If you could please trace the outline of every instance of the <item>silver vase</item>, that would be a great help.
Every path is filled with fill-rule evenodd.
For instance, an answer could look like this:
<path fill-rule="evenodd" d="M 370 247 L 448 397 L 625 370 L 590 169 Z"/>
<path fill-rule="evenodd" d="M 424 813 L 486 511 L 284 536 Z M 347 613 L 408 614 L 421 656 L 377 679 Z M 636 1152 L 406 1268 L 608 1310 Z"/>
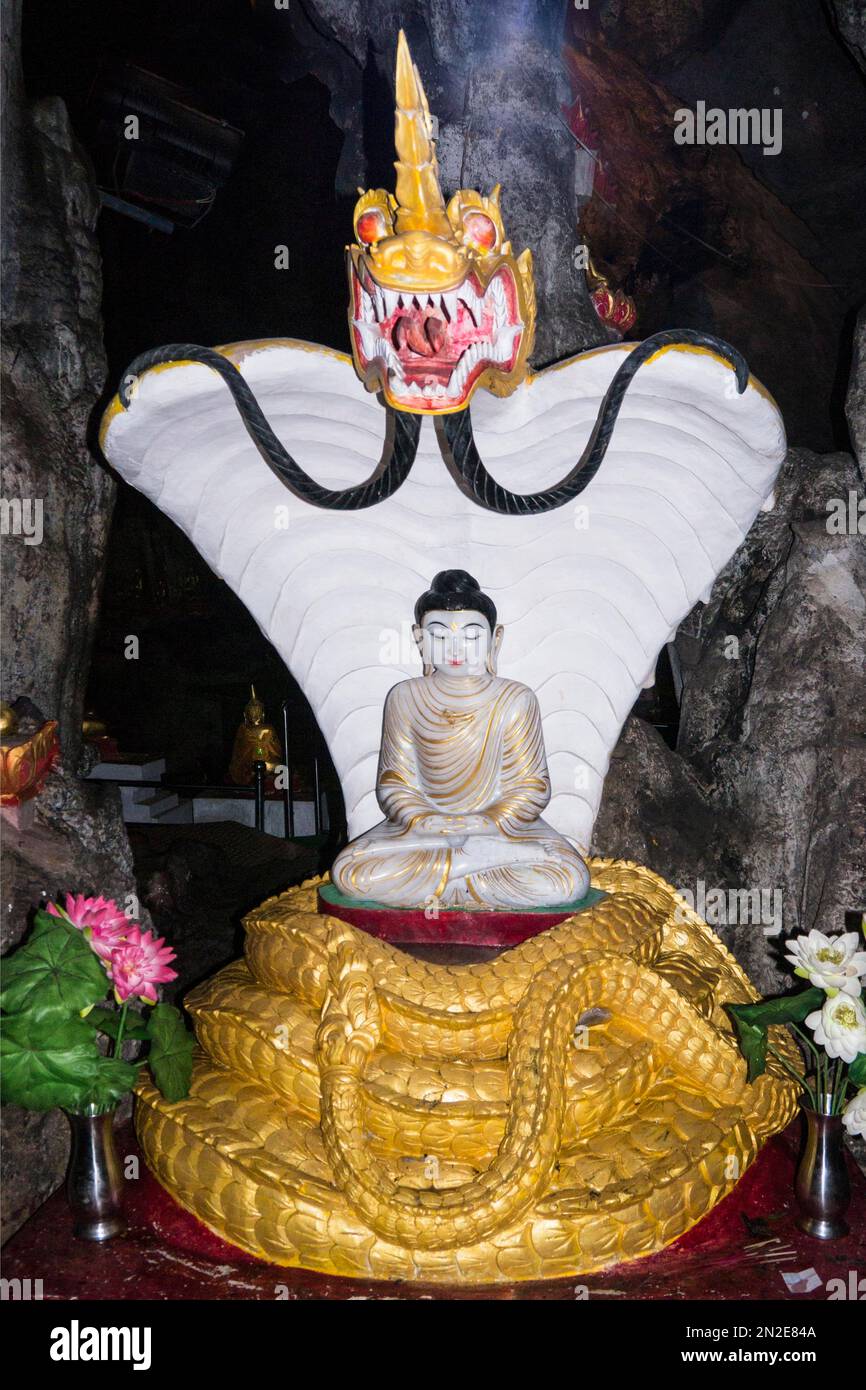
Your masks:
<path fill-rule="evenodd" d="M 841 1114 L 819 1113 L 804 1104 L 802 1108 L 805 1121 L 805 1141 L 796 1175 L 795 1192 L 801 1213 L 796 1223 L 799 1229 L 816 1238 L 826 1240 L 844 1237 L 850 1230 L 843 1217 L 850 1201 L 850 1185 L 846 1162 Z M 829 1112 L 832 1097 L 820 1097 L 824 1112 Z"/>
<path fill-rule="evenodd" d="M 114 1110 L 99 1113 L 94 1105 L 82 1113 L 67 1112 L 72 1135 L 72 1143 L 66 1188 L 68 1201 L 74 1217 L 74 1234 L 78 1237 L 95 1241 L 106 1241 L 122 1233 L 127 1227 L 122 1213 L 123 1195 L 123 1176 L 114 1143 Z"/>

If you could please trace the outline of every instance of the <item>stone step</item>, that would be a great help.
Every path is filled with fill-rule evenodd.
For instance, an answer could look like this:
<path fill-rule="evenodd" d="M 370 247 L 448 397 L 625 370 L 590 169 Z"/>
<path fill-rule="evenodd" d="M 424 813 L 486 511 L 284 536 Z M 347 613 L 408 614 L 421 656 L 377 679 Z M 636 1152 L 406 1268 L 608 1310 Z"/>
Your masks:
<path fill-rule="evenodd" d="M 153 758 L 145 761 L 117 762 L 102 762 L 95 764 L 88 775 L 88 780 L 112 780 L 123 779 L 127 781 L 141 780 L 148 781 L 160 779 L 166 770 L 166 758 Z"/>
<path fill-rule="evenodd" d="M 194 819 L 192 799 L 181 797 L 175 807 L 158 813 L 153 818 L 153 824 L 192 824 Z"/>
<path fill-rule="evenodd" d="M 176 793 L 169 791 L 151 791 L 149 795 L 142 796 L 141 791 L 137 791 L 133 788 L 121 787 L 121 795 L 124 821 L 128 823 L 149 823 L 178 807 L 180 799 Z"/>

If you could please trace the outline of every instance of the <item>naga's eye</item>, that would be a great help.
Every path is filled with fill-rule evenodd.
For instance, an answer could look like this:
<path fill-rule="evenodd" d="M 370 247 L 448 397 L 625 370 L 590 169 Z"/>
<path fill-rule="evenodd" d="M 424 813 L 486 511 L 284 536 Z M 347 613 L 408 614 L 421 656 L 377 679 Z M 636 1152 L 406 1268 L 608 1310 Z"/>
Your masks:
<path fill-rule="evenodd" d="M 463 221 L 464 232 L 466 241 L 477 249 L 483 251 L 489 251 L 495 246 L 497 239 L 497 231 L 496 224 L 484 213 L 477 211 L 472 211 L 465 214 Z"/>
<path fill-rule="evenodd" d="M 389 228 L 382 210 L 378 208 L 372 208 L 359 215 L 356 225 L 356 234 L 359 241 L 367 245 L 375 243 L 389 235 Z"/>

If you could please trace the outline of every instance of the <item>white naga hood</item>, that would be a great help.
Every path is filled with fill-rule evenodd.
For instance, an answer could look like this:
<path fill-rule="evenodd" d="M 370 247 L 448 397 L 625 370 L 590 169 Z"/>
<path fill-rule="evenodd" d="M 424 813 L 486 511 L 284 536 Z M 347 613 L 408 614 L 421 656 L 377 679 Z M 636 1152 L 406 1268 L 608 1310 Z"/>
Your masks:
<path fill-rule="evenodd" d="M 225 383 L 206 366 L 188 363 L 154 368 L 140 376 L 127 411 L 115 400 L 103 422 L 103 451 L 116 470 L 174 521 L 245 604 L 308 698 L 341 778 L 351 838 L 381 819 L 374 792 L 384 698 L 393 684 L 422 670 L 410 635 L 414 601 L 440 569 L 470 570 L 494 601 L 505 630 L 499 672 L 533 688 L 541 706 L 552 788 L 547 820 L 586 852 L 612 748 L 641 688 L 652 680 L 658 653 L 738 548 L 760 509 L 768 505 L 786 446 L 781 419 L 772 399 L 753 378 L 740 396 L 729 364 L 702 348 L 666 348 L 643 365 L 628 388 L 600 471 L 573 502 L 542 514 L 511 516 L 486 510 L 464 493 L 444 460 L 433 418 L 424 418 L 416 461 L 405 483 L 390 498 L 362 511 L 328 511 L 298 499 L 270 469 L 251 441 Z M 334 489 L 368 479 L 382 453 L 387 414 L 357 379 L 349 357 L 314 345 L 279 339 L 221 349 L 239 367 L 282 443 L 315 480 Z M 622 344 L 591 351 L 526 379 L 507 400 L 476 394 L 471 416 L 479 451 L 498 483 L 522 494 L 557 484 L 584 448 L 612 377 L 634 345 Z"/>

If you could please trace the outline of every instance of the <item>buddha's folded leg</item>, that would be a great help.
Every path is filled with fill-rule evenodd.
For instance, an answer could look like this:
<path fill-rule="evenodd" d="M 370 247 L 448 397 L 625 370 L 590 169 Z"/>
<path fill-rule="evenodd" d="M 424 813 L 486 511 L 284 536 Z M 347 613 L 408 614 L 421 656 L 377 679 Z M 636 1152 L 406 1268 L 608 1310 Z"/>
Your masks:
<path fill-rule="evenodd" d="M 538 866 L 520 866 L 491 870 L 467 878 L 466 883 L 470 898 L 486 907 L 504 910 L 535 907 L 553 907 L 575 902 L 585 895 L 586 889 L 575 874 L 566 866 L 552 861 Z"/>
<path fill-rule="evenodd" d="M 387 823 L 379 824 L 346 847 L 335 859 L 331 877 L 337 889 L 348 897 L 402 907 L 424 907 L 438 899 L 443 906 L 483 906 L 492 909 L 506 909 L 555 906 L 581 899 L 589 887 L 589 872 L 575 849 L 544 822 L 538 821 L 522 835 L 471 835 L 449 846 L 429 835 L 403 831 Z"/>
<path fill-rule="evenodd" d="M 371 900 L 393 906 L 422 907 L 440 894 L 449 877 L 452 851 L 447 846 L 431 848 L 411 844 L 401 845 L 399 835 L 384 833 L 377 827 L 349 845 L 337 856 L 331 871 L 332 881 L 340 892 L 351 898 Z"/>
<path fill-rule="evenodd" d="M 469 870 L 459 877 L 460 865 L 457 856 L 452 866 L 452 876 L 443 902 L 474 901 L 490 908 L 543 907 L 575 902 L 584 896 L 589 886 L 589 874 L 580 856 L 563 839 L 551 838 L 512 842 L 511 855 L 506 862 Z"/>

